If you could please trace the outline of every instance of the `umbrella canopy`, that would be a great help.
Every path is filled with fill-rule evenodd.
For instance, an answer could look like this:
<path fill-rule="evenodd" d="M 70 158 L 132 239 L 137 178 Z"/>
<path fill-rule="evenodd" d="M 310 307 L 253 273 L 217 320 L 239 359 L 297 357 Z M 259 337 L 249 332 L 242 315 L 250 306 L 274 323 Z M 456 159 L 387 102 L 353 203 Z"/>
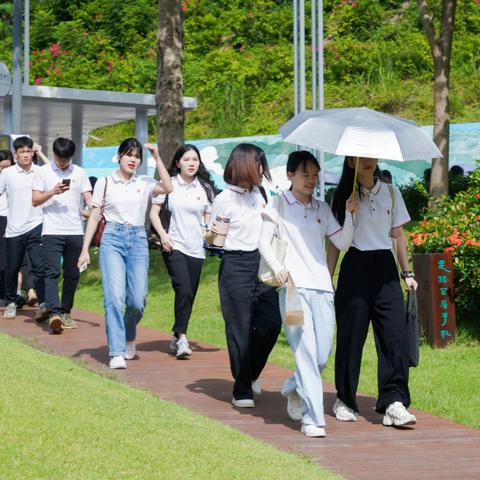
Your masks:
<path fill-rule="evenodd" d="M 437 147 L 425 131 L 414 122 L 408 120 L 372 110 L 365 107 L 359 108 L 344 108 L 313 111 L 304 111 L 294 117 L 281 127 L 280 133 L 284 141 L 295 144 L 338 155 L 344 155 L 401 161 L 408 160 L 429 160 L 442 156 Z"/>

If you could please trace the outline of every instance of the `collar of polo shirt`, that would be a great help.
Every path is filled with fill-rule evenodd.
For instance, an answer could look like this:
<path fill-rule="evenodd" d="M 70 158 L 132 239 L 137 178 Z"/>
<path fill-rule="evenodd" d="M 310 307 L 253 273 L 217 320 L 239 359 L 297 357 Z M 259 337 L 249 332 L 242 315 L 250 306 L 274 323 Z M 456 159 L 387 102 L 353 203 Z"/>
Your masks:
<path fill-rule="evenodd" d="M 245 193 L 249 193 L 251 192 L 247 189 L 234 185 L 227 184 L 227 188 L 238 193 L 244 194 Z"/>
<path fill-rule="evenodd" d="M 196 187 L 199 183 L 198 177 L 196 175 L 193 181 L 189 183 L 184 180 L 181 176 L 179 172 L 176 177 L 177 181 L 180 186 L 184 186 L 187 188 Z"/>
<path fill-rule="evenodd" d="M 125 180 L 121 177 L 119 176 L 118 171 L 114 171 L 111 175 L 112 179 L 115 183 L 119 183 L 120 182 L 126 184 L 130 183 L 131 182 L 136 182 L 137 178 L 135 174 L 133 174 L 129 180 Z"/>
<path fill-rule="evenodd" d="M 16 164 L 14 165 L 19 173 L 23 173 L 28 174 L 33 173 L 34 169 L 34 164 L 32 163 L 29 170 L 25 170 L 18 165 L 18 163 L 14 163 Z"/>
<path fill-rule="evenodd" d="M 68 174 L 72 172 L 73 170 L 73 163 L 74 162 L 70 161 L 67 168 L 63 170 L 61 168 L 60 169 L 55 160 L 51 162 L 51 165 L 53 170 L 62 174 Z"/>
<path fill-rule="evenodd" d="M 381 187 L 381 183 L 380 180 L 377 180 L 373 188 L 369 190 L 363 186 L 361 186 L 361 189 L 362 193 L 367 194 L 372 194 L 377 195 Z"/>
<path fill-rule="evenodd" d="M 297 203 L 303 207 L 307 209 L 316 209 L 318 205 L 317 204 L 317 200 L 312 197 L 311 201 L 307 204 L 305 205 L 301 202 L 293 195 L 292 191 L 289 191 L 285 192 L 284 197 L 290 206 L 291 204 Z"/>

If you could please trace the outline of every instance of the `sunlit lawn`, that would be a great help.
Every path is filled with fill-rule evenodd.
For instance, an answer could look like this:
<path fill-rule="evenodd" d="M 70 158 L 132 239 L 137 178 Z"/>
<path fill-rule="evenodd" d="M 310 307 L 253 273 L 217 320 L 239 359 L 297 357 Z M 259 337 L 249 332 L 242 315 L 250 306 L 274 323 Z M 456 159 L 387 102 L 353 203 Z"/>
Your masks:
<path fill-rule="evenodd" d="M 480 428 L 480 402 L 478 398 L 479 389 L 480 353 L 479 343 L 463 338 L 443 350 L 435 350 L 423 344 L 421 348 L 421 362 L 418 368 L 410 370 L 411 374 L 410 388 L 414 407 L 468 425 Z M 201 282 L 189 329 L 189 338 L 225 347 L 224 326 L 219 305 L 217 282 L 217 273 L 219 262 L 218 258 L 208 258 L 204 265 Z M 142 323 L 166 332 L 171 330 L 173 315 L 173 291 L 164 267 L 163 260 L 157 251 L 153 251 L 151 255 L 150 282 L 146 313 Z M 103 308 L 99 272 L 95 263 L 82 277 L 76 300 L 76 306 L 83 309 L 103 313 Z M 376 395 L 376 354 L 372 335 L 370 333 L 364 352 L 359 391 L 373 395 Z M 283 333 L 270 357 L 271 362 L 290 368 L 294 368 L 293 358 Z M 333 354 L 330 363 L 323 376 L 327 380 L 333 383 Z"/>
<path fill-rule="evenodd" d="M 339 478 L 321 469 L 307 457 L 288 454 L 178 405 L 161 400 L 152 394 L 103 377 L 83 368 L 69 359 L 44 353 L 5 335 L 0 335 L 0 476 L 1 480 L 87 480 L 130 479 L 141 480 L 162 479 L 273 479 L 327 479 Z"/>

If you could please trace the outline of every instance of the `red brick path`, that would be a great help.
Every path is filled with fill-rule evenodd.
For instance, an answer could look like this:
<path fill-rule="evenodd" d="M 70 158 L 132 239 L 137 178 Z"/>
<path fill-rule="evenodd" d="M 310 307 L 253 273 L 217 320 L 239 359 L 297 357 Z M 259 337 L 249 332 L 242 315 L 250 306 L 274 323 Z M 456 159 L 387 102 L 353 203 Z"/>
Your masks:
<path fill-rule="evenodd" d="M 340 423 L 330 415 L 335 396 L 332 385 L 325 384 L 325 403 L 327 415 L 327 437 L 323 439 L 309 439 L 299 433 L 299 425 L 289 420 L 286 414 L 285 401 L 278 393 L 290 370 L 269 364 L 261 376 L 263 394 L 256 398 L 256 408 L 243 410 L 233 408 L 230 402 L 232 386 L 226 351 L 203 343 L 192 342 L 193 355 L 190 360 L 178 361 L 169 352 L 170 335 L 140 326 L 137 341 L 137 359 L 128 362 L 128 369 L 119 373 L 123 379 L 131 384 L 148 388 L 162 398 L 179 403 L 252 436 L 265 441 L 285 450 L 309 455 L 321 466 L 352 479 L 416 479 L 480 479 L 480 432 L 412 409 L 417 416 L 418 426 L 400 430 L 381 426 L 382 417 L 374 412 L 374 401 L 373 397 L 361 396 L 359 403 L 362 415 L 356 423 Z M 90 366 L 97 369 L 108 362 L 103 319 L 99 315 L 78 311 L 73 312 L 80 328 L 52 336 L 45 325 L 38 325 L 31 319 L 32 311 L 22 310 L 16 320 L 0 320 L 0 331 L 36 341 L 38 346 L 57 354 L 84 360 Z"/>

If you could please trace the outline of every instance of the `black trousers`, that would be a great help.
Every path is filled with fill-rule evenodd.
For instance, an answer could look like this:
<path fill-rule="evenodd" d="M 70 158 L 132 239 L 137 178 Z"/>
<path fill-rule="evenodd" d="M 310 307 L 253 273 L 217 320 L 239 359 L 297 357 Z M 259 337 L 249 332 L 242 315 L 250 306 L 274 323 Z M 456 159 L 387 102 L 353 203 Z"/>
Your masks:
<path fill-rule="evenodd" d="M 5 234 L 7 222 L 7 216 L 0 216 L 0 299 L 5 300 L 5 273 L 7 260 L 6 247 L 6 241 Z"/>
<path fill-rule="evenodd" d="M 45 281 L 44 283 L 45 272 L 44 253 L 42 245 L 42 236 L 41 238 L 42 225 L 40 225 L 22 235 L 6 239 L 7 253 L 6 280 L 6 287 L 5 300 L 7 304 L 15 302 L 17 295 L 18 274 L 26 253 L 30 259 L 31 267 L 35 280 L 34 282 L 39 304 L 45 302 Z"/>
<path fill-rule="evenodd" d="M 83 242 L 83 235 L 43 235 L 43 244 L 45 263 L 45 304 L 50 313 L 70 313 L 73 306 L 75 293 L 79 278 L 79 271 L 77 265 Z M 58 281 L 60 273 L 61 263 L 63 257 L 63 275 L 62 298 L 60 303 L 59 294 Z"/>
<path fill-rule="evenodd" d="M 246 252 L 225 253 L 222 259 L 219 272 L 219 288 L 221 308 L 225 323 L 227 343 L 232 374 L 235 380 L 233 392 L 234 399 L 253 399 L 251 382 L 259 377 L 275 344 L 281 328 L 281 322 L 278 295 L 275 289 L 259 282 L 257 277 L 260 257 L 259 251 Z"/>
<path fill-rule="evenodd" d="M 338 398 L 349 407 L 358 412 L 356 396 L 360 372 L 362 352 L 367 335 L 370 319 L 372 323 L 378 360 L 378 397 L 376 407 L 377 413 L 384 413 L 389 404 L 399 401 L 407 407 L 411 404 L 408 386 L 409 362 L 406 326 L 403 297 L 397 267 L 393 256 L 390 250 L 360 251 L 351 247 L 343 259 L 340 270 L 335 300 L 337 327 L 337 345 L 335 361 L 335 380 Z"/>
<path fill-rule="evenodd" d="M 175 321 L 172 330 L 175 334 L 186 333 L 200 279 L 201 271 L 203 263 L 203 259 L 189 256 L 177 250 L 170 252 L 163 251 L 162 254 L 164 260 L 175 292 L 175 300 L 174 305 Z"/>

